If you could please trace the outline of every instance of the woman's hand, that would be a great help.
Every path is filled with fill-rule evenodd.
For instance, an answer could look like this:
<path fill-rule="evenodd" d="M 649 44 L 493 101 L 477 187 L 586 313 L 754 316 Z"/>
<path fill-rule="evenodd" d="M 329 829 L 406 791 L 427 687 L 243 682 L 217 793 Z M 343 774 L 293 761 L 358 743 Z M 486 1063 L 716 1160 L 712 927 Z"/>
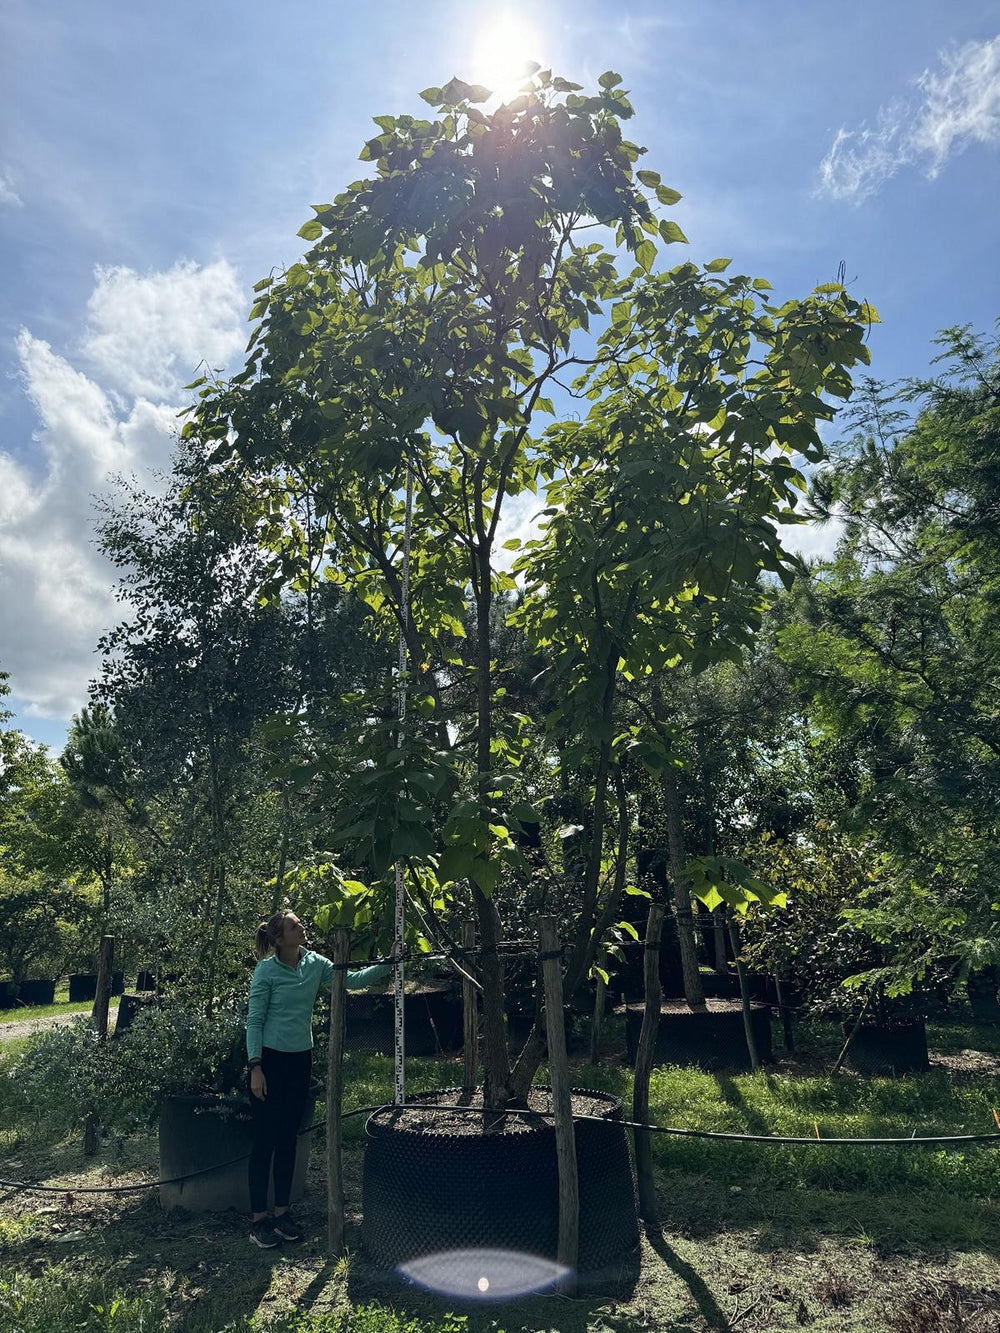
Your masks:
<path fill-rule="evenodd" d="M 256 1098 L 262 1101 L 266 1099 L 267 1090 L 266 1079 L 261 1066 L 257 1065 L 252 1068 L 250 1075 L 250 1087 L 252 1095 Z"/>

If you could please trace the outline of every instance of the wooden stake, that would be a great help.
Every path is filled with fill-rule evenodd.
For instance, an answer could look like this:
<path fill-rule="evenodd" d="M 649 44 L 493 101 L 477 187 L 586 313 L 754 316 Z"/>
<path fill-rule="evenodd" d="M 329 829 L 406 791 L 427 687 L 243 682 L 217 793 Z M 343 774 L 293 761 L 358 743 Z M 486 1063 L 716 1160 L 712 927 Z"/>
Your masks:
<path fill-rule="evenodd" d="M 591 1029 L 589 1058 L 592 1065 L 599 1064 L 601 1035 L 606 999 L 606 985 L 602 976 L 598 975 L 596 979 L 594 1009 Z M 604 968 L 606 964 L 606 957 L 603 948 L 598 954 L 596 961 L 597 966 Z"/>
<path fill-rule="evenodd" d="M 774 978 L 775 993 L 784 1035 L 785 1048 L 788 1053 L 794 1053 L 795 1049 L 794 1042 L 794 1031 L 791 1011 L 787 1002 L 787 996 L 780 973 L 775 971 Z"/>
<path fill-rule="evenodd" d="M 871 996 L 867 995 L 864 1000 L 861 1010 L 845 1041 L 831 1070 L 831 1076 L 836 1075 L 840 1070 L 869 1007 Z"/>
<path fill-rule="evenodd" d="M 469 979 L 463 977 L 462 986 L 463 1008 L 463 1094 L 470 1095 L 478 1084 L 478 1016 L 476 988 Z M 462 931 L 462 945 L 467 955 L 462 964 L 466 971 L 472 966 L 468 956 L 475 947 L 476 929 L 473 919 L 463 922 Z"/>
<path fill-rule="evenodd" d="M 328 1222 L 328 1251 L 331 1258 L 343 1253 L 345 1219 L 341 1127 L 342 1101 L 342 1065 L 346 1003 L 346 966 L 350 953 L 350 929 L 336 926 L 331 932 L 331 952 L 334 969 L 331 986 L 329 1035 L 327 1053 L 326 1108 L 326 1154 Z"/>
<path fill-rule="evenodd" d="M 103 935 L 101 941 L 96 992 L 92 1015 L 97 1032 L 99 1041 L 103 1043 L 107 1038 L 109 1007 L 113 976 L 114 952 L 115 939 L 113 935 Z"/>
<path fill-rule="evenodd" d="M 741 947 L 737 925 L 733 917 L 729 915 L 728 930 L 736 964 L 740 993 L 745 1035 L 752 1070 L 760 1070 L 761 1063 L 753 1027 L 753 1017 L 745 967 L 741 959 Z"/>
<path fill-rule="evenodd" d="M 645 1005 L 636 1059 L 633 1102 L 633 1120 L 639 1123 L 648 1123 L 650 1078 L 661 1006 L 661 991 L 659 975 L 660 942 L 665 908 L 662 903 L 650 903 L 647 923 L 644 954 L 644 983 Z M 650 1137 L 648 1131 L 636 1129 L 634 1133 L 640 1215 L 647 1224 L 657 1224 L 658 1218 L 651 1155 Z"/>
<path fill-rule="evenodd" d="M 559 943 L 556 918 L 547 916 L 538 919 L 545 997 L 546 1031 L 554 1115 L 559 1184 L 559 1223 L 557 1261 L 569 1271 L 559 1288 L 565 1295 L 575 1291 L 579 1243 L 579 1189 L 569 1073 L 566 1049 Z"/>

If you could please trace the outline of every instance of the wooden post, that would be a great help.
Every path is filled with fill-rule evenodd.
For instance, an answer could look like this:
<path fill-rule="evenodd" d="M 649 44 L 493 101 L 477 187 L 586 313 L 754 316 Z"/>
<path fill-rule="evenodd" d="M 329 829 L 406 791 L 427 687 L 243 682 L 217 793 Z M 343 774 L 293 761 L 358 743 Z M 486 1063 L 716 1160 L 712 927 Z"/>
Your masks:
<path fill-rule="evenodd" d="M 871 998 L 870 994 L 865 997 L 860 1011 L 846 1039 L 830 1072 L 832 1076 L 838 1074 L 868 1010 Z"/>
<path fill-rule="evenodd" d="M 471 1095 L 478 1083 L 478 1017 L 476 988 L 469 979 L 463 977 L 462 985 L 463 1007 L 463 1076 L 462 1087 L 464 1095 Z M 475 948 L 476 927 L 473 919 L 463 923 L 462 932 L 462 945 L 467 955 Z M 468 956 L 463 960 L 463 967 L 468 971 L 471 965 Z"/>
<path fill-rule="evenodd" d="M 738 933 L 738 928 L 731 915 L 728 920 L 728 930 L 736 964 L 746 1041 L 752 1070 L 759 1070 L 761 1066 L 753 1025 L 751 1004 L 745 967 L 741 959 L 741 946 Z"/>
<path fill-rule="evenodd" d="M 600 1044 L 606 997 L 606 985 L 602 976 L 598 974 L 596 979 L 594 1009 L 591 1029 L 589 1058 L 592 1065 L 598 1064 L 600 1057 Z M 598 967 L 604 968 L 606 964 L 606 956 L 603 948 L 598 954 L 596 961 Z"/>
<path fill-rule="evenodd" d="M 645 939 L 644 960 L 644 983 L 645 1005 L 636 1058 L 633 1103 L 633 1120 L 639 1123 L 648 1123 L 650 1078 L 661 1005 L 661 990 L 659 976 L 660 943 L 665 909 L 663 903 L 650 903 Z M 658 1216 L 651 1156 L 649 1131 L 635 1129 L 634 1135 L 640 1215 L 646 1223 L 656 1225 Z"/>
<path fill-rule="evenodd" d="M 342 1064 L 346 1002 L 346 966 L 350 953 L 350 929 L 336 926 L 331 932 L 331 952 L 334 969 L 331 986 L 329 1035 L 327 1053 L 326 1108 L 326 1149 L 328 1228 L 328 1250 L 330 1257 L 337 1257 L 343 1252 L 345 1219 L 341 1127 L 342 1103 Z"/>
<path fill-rule="evenodd" d="M 795 1049 L 792 1013 L 787 1001 L 787 997 L 781 977 L 780 972 L 776 971 L 773 978 L 777 1003 L 783 1030 L 785 1048 L 788 1053 L 794 1053 Z"/>
<path fill-rule="evenodd" d="M 579 1243 L 579 1189 L 569 1073 L 566 1050 L 559 941 L 556 917 L 547 916 L 538 918 L 538 927 L 545 995 L 546 1030 L 554 1115 L 559 1185 L 559 1220 L 557 1261 L 569 1271 L 559 1288 L 566 1295 L 575 1291 Z"/>
<path fill-rule="evenodd" d="M 105 934 L 101 941 L 95 1001 L 92 1014 L 100 1043 L 106 1041 L 107 1037 L 110 996 L 112 988 L 115 936 Z"/>
<path fill-rule="evenodd" d="M 114 956 L 114 935 L 103 935 L 101 940 L 95 1000 L 92 1012 L 92 1021 L 96 1029 L 99 1042 L 104 1044 L 107 1040 L 110 994 L 112 987 Z M 98 1122 L 94 1111 L 90 1110 L 86 1114 L 84 1120 L 83 1151 L 85 1155 L 94 1155 L 98 1150 L 100 1139 Z"/>

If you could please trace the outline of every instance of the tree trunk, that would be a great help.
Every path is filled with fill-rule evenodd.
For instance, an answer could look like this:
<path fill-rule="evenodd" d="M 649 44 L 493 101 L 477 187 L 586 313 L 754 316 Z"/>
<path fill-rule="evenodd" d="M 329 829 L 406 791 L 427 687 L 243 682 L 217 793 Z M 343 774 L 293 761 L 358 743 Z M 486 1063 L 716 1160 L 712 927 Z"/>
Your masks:
<path fill-rule="evenodd" d="M 633 1097 L 633 1120 L 639 1124 L 648 1123 L 650 1076 L 655 1049 L 661 1002 L 658 959 L 664 911 L 663 904 L 651 903 L 645 937 L 644 963 L 645 1005 L 636 1058 Z M 658 1219 L 649 1131 L 635 1129 L 635 1151 L 640 1214 L 646 1223 L 655 1225 Z"/>
<path fill-rule="evenodd" d="M 690 889 L 685 873 L 686 862 L 680 813 L 679 795 L 674 770 L 669 766 L 663 770 L 662 783 L 665 804 L 671 877 L 674 894 L 674 908 L 677 924 L 685 998 L 692 1007 L 706 1007 L 705 995 L 699 972 L 694 939 L 694 922 Z"/>

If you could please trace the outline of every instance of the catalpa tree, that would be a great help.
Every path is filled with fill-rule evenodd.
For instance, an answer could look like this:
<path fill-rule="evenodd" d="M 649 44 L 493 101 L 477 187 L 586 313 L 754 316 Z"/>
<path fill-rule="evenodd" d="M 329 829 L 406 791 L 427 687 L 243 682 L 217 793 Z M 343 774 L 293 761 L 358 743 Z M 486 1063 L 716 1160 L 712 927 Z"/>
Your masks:
<path fill-rule="evenodd" d="M 824 395 L 846 399 L 873 312 L 835 283 L 778 307 L 765 281 L 728 276 L 729 260 L 654 271 L 659 250 L 686 240 L 667 212 L 680 196 L 638 163 L 646 151 L 622 135 L 633 109 L 616 73 L 603 74 L 594 93 L 537 69 L 517 98 L 488 112 L 490 91 L 456 80 L 421 94 L 433 117 L 382 116 L 361 155 L 373 170 L 315 213 L 299 232 L 313 247 L 283 275 L 259 282 L 247 367 L 229 383 L 204 383 L 187 430 L 279 476 L 289 498 L 305 491 L 325 537 L 323 570 L 406 634 L 410 706 L 420 723 L 402 734 L 380 698 L 355 696 L 359 765 L 328 776 L 341 840 L 366 854 L 376 876 L 404 857 L 415 896 L 438 909 L 468 894 L 480 928 L 486 1101 L 497 1106 L 523 1100 L 542 1053 L 537 1026 L 517 1060 L 507 1054 L 495 889 L 527 868 L 516 834 L 538 816 L 518 774 L 529 718 L 509 716 L 494 654 L 497 599 L 518 588 L 516 614 L 562 702 L 550 724 L 567 726 L 592 756 L 587 854 L 571 912 L 567 988 L 588 975 L 605 926 L 615 921 L 624 876 L 606 873 L 612 842 L 607 809 L 626 752 L 663 764 L 663 743 L 653 731 L 615 729 L 618 681 L 738 653 L 759 622 L 762 570 L 788 579 L 794 563 L 777 536 L 804 483 L 792 460 L 822 456 L 816 422 L 833 415 Z M 541 534 L 519 551 L 514 573 L 501 567 L 505 506 L 529 493 L 539 495 Z M 308 557 L 301 532 L 291 523 L 274 547 L 272 591 L 301 577 Z M 408 473 L 412 484 L 413 524 L 409 598 L 403 594 L 402 551 Z M 472 688 L 472 716 L 456 715 L 447 686 L 460 674 Z M 461 650 L 471 607 L 474 653 Z M 308 727 L 308 709 L 288 726 Z"/>

